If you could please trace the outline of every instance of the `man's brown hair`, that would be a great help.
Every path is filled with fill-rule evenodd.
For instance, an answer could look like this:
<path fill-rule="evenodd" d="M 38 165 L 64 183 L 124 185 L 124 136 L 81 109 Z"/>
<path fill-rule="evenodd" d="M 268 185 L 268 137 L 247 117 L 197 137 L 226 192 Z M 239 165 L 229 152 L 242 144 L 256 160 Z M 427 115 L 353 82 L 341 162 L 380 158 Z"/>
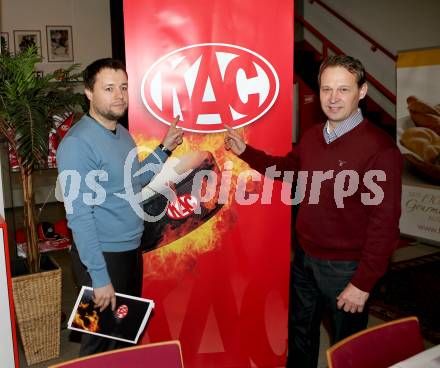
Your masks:
<path fill-rule="evenodd" d="M 96 76 L 100 71 L 104 69 L 121 70 L 127 74 L 125 66 L 120 60 L 109 58 L 105 58 L 103 59 L 99 59 L 87 66 L 83 73 L 83 77 L 85 88 L 92 91 L 96 80 Z"/>
<path fill-rule="evenodd" d="M 330 67 L 342 67 L 349 71 L 350 73 L 355 75 L 358 87 L 361 87 L 366 81 L 366 72 L 364 67 L 360 61 L 350 56 L 344 55 L 335 55 L 327 57 L 323 60 L 320 66 L 318 76 L 318 84 L 320 87 L 321 81 L 321 76 L 324 70 Z"/>

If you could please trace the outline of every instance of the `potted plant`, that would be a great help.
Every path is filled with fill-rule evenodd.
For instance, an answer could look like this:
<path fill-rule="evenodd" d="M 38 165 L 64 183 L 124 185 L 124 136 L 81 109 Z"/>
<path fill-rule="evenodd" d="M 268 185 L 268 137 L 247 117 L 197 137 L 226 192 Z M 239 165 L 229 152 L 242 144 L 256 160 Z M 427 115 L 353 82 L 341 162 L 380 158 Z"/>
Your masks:
<path fill-rule="evenodd" d="M 73 90 L 80 74 L 74 74 L 77 64 L 64 70 L 40 76 L 35 73 L 35 64 L 41 61 L 35 45 L 14 56 L 8 53 L 0 54 L 0 134 L 6 139 L 17 158 L 23 191 L 24 225 L 27 242 L 27 275 L 14 277 L 12 281 L 16 314 L 28 364 L 32 364 L 59 355 L 59 322 L 55 318 L 61 314 L 61 273 L 59 268 L 54 270 L 50 266 L 41 268 L 35 202 L 32 175 L 35 170 L 45 166 L 48 155 L 49 134 L 54 125 L 54 116 L 70 111 L 83 102 L 83 95 Z M 47 333 L 47 324 L 58 326 L 58 342 L 50 343 L 44 338 L 28 337 L 28 333 L 33 331 Z M 43 352 L 49 345 L 55 346 L 48 358 Z M 24 298 L 29 305 L 24 307 L 20 305 Z M 31 343 L 32 351 L 27 351 L 26 343 Z M 47 286 L 43 283 L 53 280 L 54 284 Z M 43 295 L 46 288 L 49 293 L 47 297 Z M 59 298 L 59 306 L 54 307 Z M 57 307 L 58 311 L 50 309 Z"/>

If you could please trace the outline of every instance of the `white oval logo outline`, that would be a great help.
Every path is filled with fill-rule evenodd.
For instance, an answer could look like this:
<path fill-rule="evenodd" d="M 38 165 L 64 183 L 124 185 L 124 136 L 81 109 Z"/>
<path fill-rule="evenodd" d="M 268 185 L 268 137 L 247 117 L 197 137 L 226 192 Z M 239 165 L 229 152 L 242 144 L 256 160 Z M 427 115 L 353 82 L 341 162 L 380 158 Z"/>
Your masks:
<path fill-rule="evenodd" d="M 275 80 L 275 90 L 271 101 L 265 109 L 260 114 L 253 118 L 251 120 L 237 126 L 231 127 L 235 129 L 241 128 L 254 122 L 269 111 L 277 99 L 279 91 L 279 79 L 274 67 L 269 62 L 266 58 L 251 50 L 241 46 L 223 43 L 199 43 L 201 44 L 196 44 L 177 49 L 161 57 L 155 62 L 152 65 L 147 71 L 142 79 L 141 86 L 141 98 L 145 106 L 150 113 L 161 122 L 169 126 L 171 125 L 168 121 L 157 115 L 149 105 L 146 100 L 144 93 L 146 80 L 152 70 L 163 61 L 172 55 L 191 48 L 210 46 L 225 46 L 241 50 L 249 53 L 257 57 L 258 59 L 263 61 L 271 71 Z M 199 130 L 186 128 L 180 126 L 181 130 L 197 133 L 204 133 L 208 134 L 215 133 L 226 132 L 226 129 L 214 130 Z"/>

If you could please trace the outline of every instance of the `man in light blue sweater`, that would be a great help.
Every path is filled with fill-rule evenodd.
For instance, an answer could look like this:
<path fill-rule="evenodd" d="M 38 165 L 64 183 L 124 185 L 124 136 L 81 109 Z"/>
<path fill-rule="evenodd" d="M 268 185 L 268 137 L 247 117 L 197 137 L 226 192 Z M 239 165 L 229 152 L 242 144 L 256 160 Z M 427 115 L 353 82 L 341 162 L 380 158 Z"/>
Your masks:
<path fill-rule="evenodd" d="M 136 194 L 152 179 L 175 148 L 182 143 L 183 131 L 176 127 L 177 119 L 171 125 L 162 143 L 141 163 L 137 158 L 135 144 L 129 132 L 117 122 L 126 112 L 128 105 L 128 80 L 125 66 L 119 61 L 112 59 L 100 59 L 89 65 L 84 72 L 85 93 L 90 103 L 89 113 L 73 126 L 61 143 L 57 152 L 57 162 L 69 227 L 73 232 L 74 244 L 71 252 L 73 269 L 79 284 L 92 286 L 94 291 L 94 301 L 101 311 L 110 306 L 114 311 L 116 303 L 115 292 L 141 296 L 142 260 L 139 247 L 143 229 L 143 219 L 136 213 L 127 197 L 127 184 Z M 113 349 L 124 346 L 119 342 L 90 335 L 83 335 L 80 352 L 82 356 Z M 129 182 L 127 183 L 127 169 Z"/>

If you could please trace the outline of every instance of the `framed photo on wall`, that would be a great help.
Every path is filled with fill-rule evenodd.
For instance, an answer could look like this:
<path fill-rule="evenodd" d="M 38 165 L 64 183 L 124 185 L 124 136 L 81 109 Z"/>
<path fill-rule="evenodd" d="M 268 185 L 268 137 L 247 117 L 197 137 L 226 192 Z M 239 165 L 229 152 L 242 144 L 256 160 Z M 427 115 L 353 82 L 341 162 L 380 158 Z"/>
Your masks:
<path fill-rule="evenodd" d="M 1 53 L 9 52 L 9 33 L 7 32 L 1 32 L 0 35 L 0 47 Z"/>
<path fill-rule="evenodd" d="M 72 26 L 61 26 L 47 25 L 46 30 L 48 53 L 48 62 L 65 62 L 74 60 L 73 47 L 72 30 Z"/>
<path fill-rule="evenodd" d="M 13 30 L 14 38 L 14 46 L 16 54 L 22 52 L 31 46 L 36 45 L 38 49 L 38 53 L 41 57 L 41 34 L 40 30 Z"/>

